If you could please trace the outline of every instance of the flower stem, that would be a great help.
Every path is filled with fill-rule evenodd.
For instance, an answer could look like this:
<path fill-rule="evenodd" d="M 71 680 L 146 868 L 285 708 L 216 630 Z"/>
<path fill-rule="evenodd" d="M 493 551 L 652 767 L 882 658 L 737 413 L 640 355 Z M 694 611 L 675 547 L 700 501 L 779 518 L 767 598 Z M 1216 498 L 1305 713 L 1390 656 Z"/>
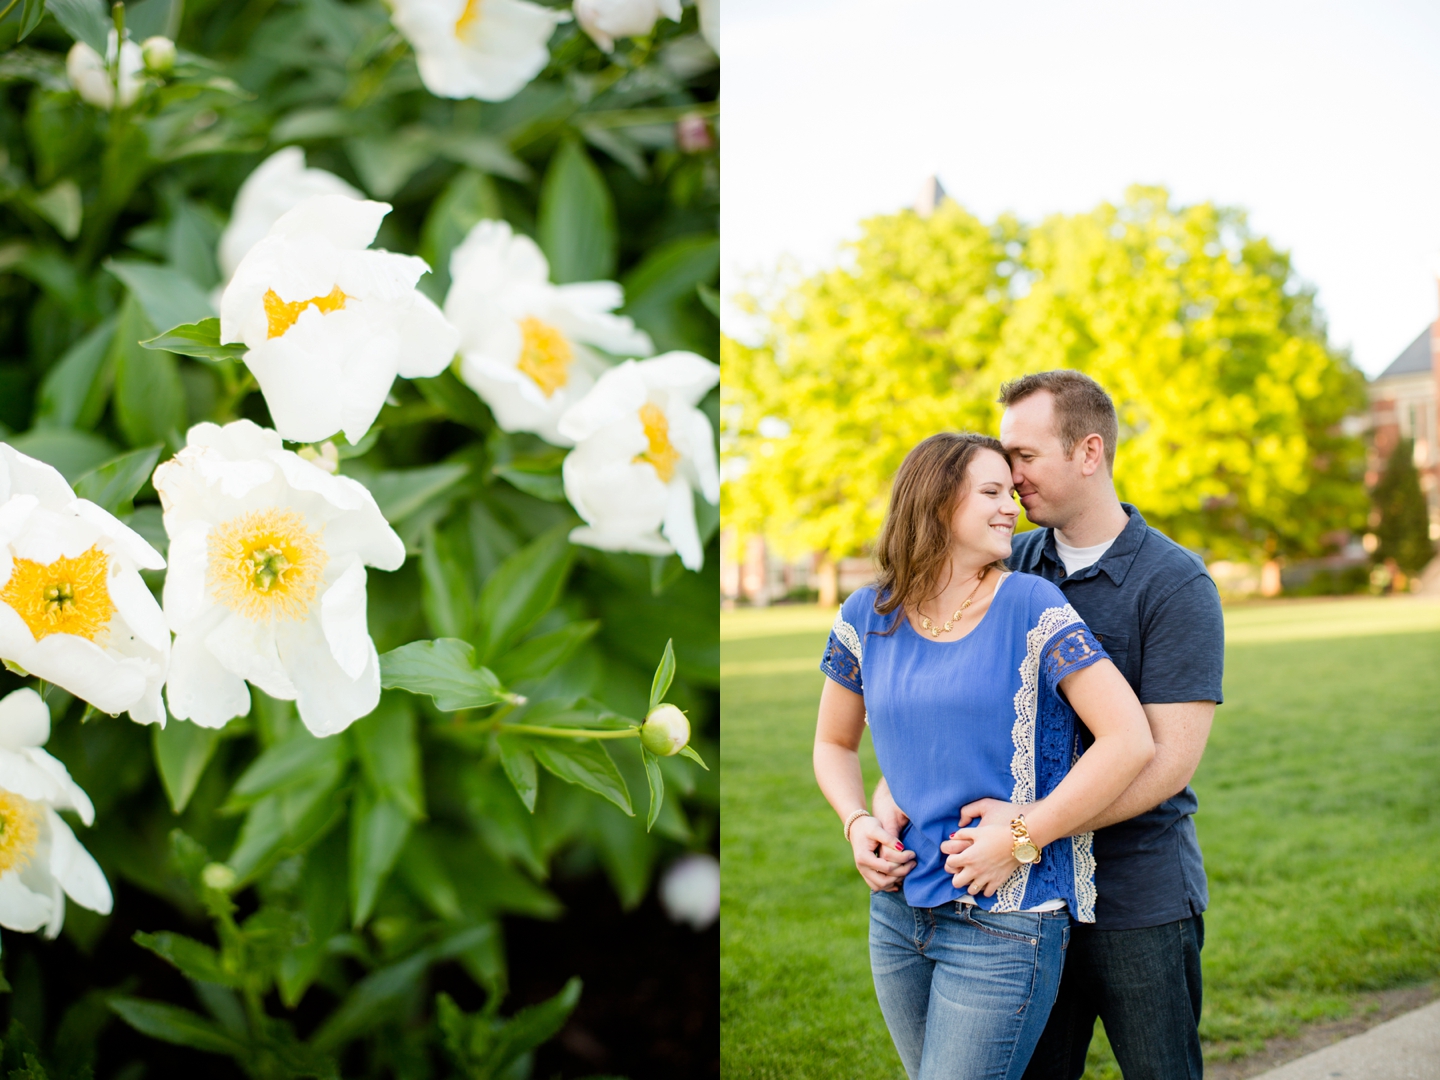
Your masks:
<path fill-rule="evenodd" d="M 637 727 L 622 729 L 596 729 L 556 728 L 519 724 L 497 725 L 496 730 L 503 733 L 521 733 L 534 736 L 580 739 L 618 739 L 638 737 L 641 729 Z"/>

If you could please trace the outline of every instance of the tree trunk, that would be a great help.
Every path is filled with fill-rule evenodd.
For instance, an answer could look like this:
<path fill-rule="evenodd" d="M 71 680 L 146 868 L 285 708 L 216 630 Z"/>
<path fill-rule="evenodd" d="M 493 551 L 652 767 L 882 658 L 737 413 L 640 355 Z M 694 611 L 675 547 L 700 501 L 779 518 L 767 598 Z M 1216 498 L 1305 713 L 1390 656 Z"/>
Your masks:
<path fill-rule="evenodd" d="M 838 564 L 826 553 L 822 553 L 817 557 L 818 601 L 823 608 L 833 608 L 838 606 Z"/>
<path fill-rule="evenodd" d="M 1262 568 L 1260 586 L 1260 592 L 1263 597 L 1272 598 L 1280 595 L 1282 587 L 1281 574 L 1281 565 L 1279 560 L 1273 558 L 1266 561 Z"/>

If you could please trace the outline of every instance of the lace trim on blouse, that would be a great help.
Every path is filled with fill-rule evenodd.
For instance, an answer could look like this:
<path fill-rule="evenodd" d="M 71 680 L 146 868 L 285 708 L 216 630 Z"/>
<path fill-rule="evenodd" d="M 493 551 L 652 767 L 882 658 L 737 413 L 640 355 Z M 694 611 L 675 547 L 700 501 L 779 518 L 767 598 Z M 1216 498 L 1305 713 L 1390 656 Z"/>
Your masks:
<path fill-rule="evenodd" d="M 1059 633 L 1074 624 L 1076 631 L 1062 638 L 1046 655 L 1047 667 L 1062 669 L 1073 665 L 1091 652 L 1083 640 L 1085 627 L 1077 612 L 1069 604 L 1044 610 L 1035 626 L 1027 634 L 1027 651 L 1020 667 L 1021 685 L 1014 698 L 1015 718 L 1012 728 L 1013 753 L 1011 767 L 1014 783 L 1010 802 L 1026 806 L 1036 800 L 1035 733 L 1042 649 Z M 999 889 L 993 911 L 1008 912 L 1021 910 L 1029 876 L 1030 864 L 1022 864 Z M 1076 877 L 1079 886 L 1080 867 L 1077 858 Z M 1077 898 L 1083 906 L 1084 901 L 1077 887 Z M 1071 642 L 1072 637 L 1082 639 L 1078 645 Z M 1093 896 L 1092 877 L 1090 887 Z"/>

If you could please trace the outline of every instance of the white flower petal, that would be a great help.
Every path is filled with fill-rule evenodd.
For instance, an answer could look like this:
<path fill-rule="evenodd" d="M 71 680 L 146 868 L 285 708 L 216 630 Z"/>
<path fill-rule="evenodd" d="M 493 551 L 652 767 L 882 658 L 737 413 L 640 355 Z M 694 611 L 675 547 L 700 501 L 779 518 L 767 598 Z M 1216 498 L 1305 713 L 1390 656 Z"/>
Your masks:
<path fill-rule="evenodd" d="M 90 910 L 106 916 L 111 912 L 113 901 L 110 888 L 101 869 L 87 850 L 80 844 L 67 824 L 54 811 L 47 808 L 46 815 L 51 831 L 50 869 L 55 879 L 73 901 Z"/>
<path fill-rule="evenodd" d="M 28 747 L 42 746 L 48 741 L 51 720 L 48 708 L 38 693 L 31 688 L 22 688 L 12 692 L 0 700 L 0 747 L 12 750 Z M 0 782 L 0 787 L 7 786 Z"/>
<path fill-rule="evenodd" d="M 415 292 L 408 298 L 398 322 L 398 329 L 401 345 L 398 373 L 405 378 L 421 378 L 437 376 L 447 368 L 454 358 L 458 349 L 460 337 L 459 331 L 449 323 L 436 305 L 422 294 Z"/>
<path fill-rule="evenodd" d="M 48 803 L 62 801 L 68 804 L 67 792 L 54 776 L 31 760 L 22 750 L 7 750 L 0 750 L 0 789 L 11 791 L 32 801 Z"/>
<path fill-rule="evenodd" d="M 367 656 L 359 677 L 353 679 L 342 670 L 331 653 L 318 620 L 311 620 L 303 624 L 289 624 L 280 632 L 281 654 L 287 662 L 296 687 L 297 711 L 309 730 L 319 738 L 339 733 L 356 720 L 370 713 L 378 705 L 380 692 L 378 656 L 367 635 Z"/>
<path fill-rule="evenodd" d="M 718 365 L 696 354 L 683 351 L 673 351 L 637 363 L 637 367 L 648 388 L 667 392 L 691 406 L 697 405 L 720 380 L 720 369 Z"/>
<path fill-rule="evenodd" d="M 339 248 L 361 250 L 373 242 L 383 219 L 392 209 L 391 204 L 367 200 L 355 200 L 342 195 L 328 194 L 308 198 L 280 217 L 270 231 L 270 236 L 297 238 L 316 236 L 323 237 Z"/>
<path fill-rule="evenodd" d="M 587 526 L 579 526 L 571 531 L 568 538 L 573 543 L 598 549 L 659 556 L 675 554 L 675 547 L 656 532 L 609 533 Z"/>
<path fill-rule="evenodd" d="M 184 526 L 182 531 L 172 532 L 169 550 L 170 562 L 162 592 L 163 611 L 169 628 L 178 633 L 188 630 L 207 611 L 206 578 L 208 563 L 208 538 L 210 526 L 203 522 L 195 522 Z"/>
<path fill-rule="evenodd" d="M 50 921 L 53 903 L 46 896 L 33 892 L 21 882 L 20 874 L 12 870 L 0 875 L 0 926 L 19 932 L 35 932 Z"/>
<path fill-rule="evenodd" d="M 64 764 L 39 747 L 27 747 L 21 753 L 28 764 L 48 778 L 54 789 L 54 793 L 44 797 L 44 801 L 59 809 L 74 809 L 86 825 L 92 824 L 94 819 L 94 807 L 87 794 L 74 782 Z"/>
<path fill-rule="evenodd" d="M 667 503 L 662 532 L 674 546 L 686 568 L 695 571 L 701 570 L 703 562 L 703 551 L 695 518 L 693 493 L 689 483 L 678 476 L 667 486 Z"/>
<path fill-rule="evenodd" d="M 569 19 L 571 15 L 522 0 L 484 0 L 476 6 L 471 20 L 461 21 L 466 12 L 466 0 L 393 0 L 392 21 L 415 49 L 421 78 L 428 90 L 436 96 L 501 101 L 512 97 L 544 68 L 549 59 L 547 42 L 556 25 Z"/>
<path fill-rule="evenodd" d="M 17 657 L 18 662 L 33 675 L 54 683 L 106 713 L 114 715 L 124 712 L 142 698 L 146 690 L 146 670 L 141 661 L 131 658 L 117 659 L 93 642 L 71 634 L 58 633 L 47 635 Z"/>
<path fill-rule="evenodd" d="M 321 598 L 320 617 L 325 637 L 336 662 L 349 679 L 358 679 L 374 650 L 366 620 L 367 609 L 366 574 L 363 562 L 354 557 L 349 565 L 329 587 Z"/>
<path fill-rule="evenodd" d="M 289 700 L 295 698 L 295 689 L 277 651 L 275 628 L 265 623 L 252 622 L 237 614 L 230 614 L 205 636 L 204 643 L 214 657 L 225 669 L 260 688 L 272 697 Z"/>
<path fill-rule="evenodd" d="M 106 538 L 105 549 L 121 554 L 142 568 L 156 570 L 165 569 L 166 561 L 154 548 L 137 533 L 99 506 L 85 499 L 76 499 L 71 507 L 73 514 Z"/>
<path fill-rule="evenodd" d="M 144 643 L 165 655 L 170 650 L 170 632 L 160 606 L 139 574 L 122 566 L 118 571 L 112 574 L 107 584 L 110 597 L 123 621 Z"/>
<path fill-rule="evenodd" d="M 219 728 L 235 717 L 248 715 L 251 705 L 250 695 L 244 679 L 225 669 L 210 651 L 199 633 L 182 633 L 176 636 L 172 652 L 170 671 L 165 691 L 170 713 L 178 719 L 188 720 L 202 727 Z"/>

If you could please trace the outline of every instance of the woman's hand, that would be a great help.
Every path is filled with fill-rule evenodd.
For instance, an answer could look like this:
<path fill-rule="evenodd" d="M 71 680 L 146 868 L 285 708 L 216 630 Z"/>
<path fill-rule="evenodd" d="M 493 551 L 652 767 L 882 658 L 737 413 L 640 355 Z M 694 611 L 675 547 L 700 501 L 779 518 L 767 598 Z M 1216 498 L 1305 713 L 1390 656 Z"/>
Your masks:
<path fill-rule="evenodd" d="M 904 878 L 913 867 L 916 856 L 914 851 L 905 850 L 903 845 L 895 836 L 885 829 L 875 817 L 868 815 L 856 820 L 851 829 L 851 840 L 856 867 L 872 891 L 894 892 L 899 889 Z"/>
<path fill-rule="evenodd" d="M 945 865 L 947 871 L 953 874 L 952 882 L 955 888 L 967 890 L 972 896 L 982 892 L 985 897 L 992 896 L 1020 865 L 1013 856 L 1014 838 L 1008 825 L 983 825 L 961 832 L 942 844 L 942 851 L 959 845 L 959 852 L 947 857 Z"/>

